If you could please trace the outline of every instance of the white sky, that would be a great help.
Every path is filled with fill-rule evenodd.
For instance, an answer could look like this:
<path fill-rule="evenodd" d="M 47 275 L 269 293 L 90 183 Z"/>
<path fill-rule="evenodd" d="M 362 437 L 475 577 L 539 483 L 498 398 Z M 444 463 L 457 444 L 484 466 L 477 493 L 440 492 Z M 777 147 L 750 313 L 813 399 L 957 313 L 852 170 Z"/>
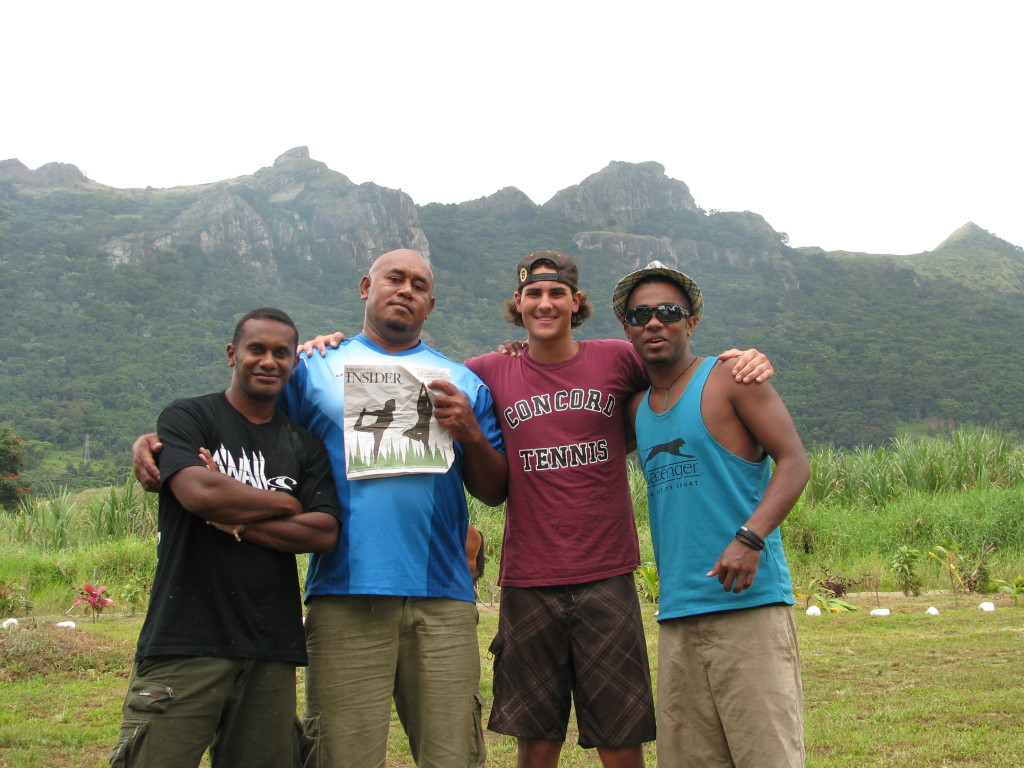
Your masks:
<path fill-rule="evenodd" d="M 0 120 L 0 159 L 17 158 L 32 169 L 52 161 L 73 163 L 95 181 L 118 187 L 164 187 L 213 181 L 254 172 L 296 145 L 354 181 L 404 189 L 418 203 L 468 201 L 514 185 L 539 204 L 616 160 L 661 162 L 670 177 L 684 181 L 703 209 L 752 210 L 789 235 L 791 244 L 880 253 L 914 253 L 931 249 L 968 220 L 1016 244 L 1024 245 L 1024 173 L 1021 38 L 1024 4 L 1016 0 L 887 0 L 788 2 L 781 0 L 545 1 L 329 1 L 143 0 L 15 0 L 0 9 L 4 115 Z"/>

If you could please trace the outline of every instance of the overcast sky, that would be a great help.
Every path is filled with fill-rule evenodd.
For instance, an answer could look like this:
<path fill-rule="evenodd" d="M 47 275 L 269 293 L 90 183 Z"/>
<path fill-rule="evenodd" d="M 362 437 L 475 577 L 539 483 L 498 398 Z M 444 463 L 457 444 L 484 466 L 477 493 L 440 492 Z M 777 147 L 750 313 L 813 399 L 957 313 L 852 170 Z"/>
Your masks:
<path fill-rule="evenodd" d="M 96 182 L 118 187 L 164 187 L 213 181 L 254 172 L 294 146 L 307 145 L 312 156 L 355 181 L 403 189 L 419 204 L 471 200 L 514 185 L 539 204 L 614 161 L 660 161 L 669 176 L 685 182 L 703 209 L 752 210 L 789 235 L 791 244 L 877 253 L 915 253 L 932 249 L 968 220 L 1018 245 L 1024 245 L 1024 174 L 1021 39 L 1024 4 L 1018 1 L 730 2 L 481 1 L 308 2 L 111 0 L 100 2 L 28 0 L 6 3 L 0 13 L 5 108 L 0 125 L 0 159 L 17 158 L 32 169 L 52 161 L 73 163 Z"/>

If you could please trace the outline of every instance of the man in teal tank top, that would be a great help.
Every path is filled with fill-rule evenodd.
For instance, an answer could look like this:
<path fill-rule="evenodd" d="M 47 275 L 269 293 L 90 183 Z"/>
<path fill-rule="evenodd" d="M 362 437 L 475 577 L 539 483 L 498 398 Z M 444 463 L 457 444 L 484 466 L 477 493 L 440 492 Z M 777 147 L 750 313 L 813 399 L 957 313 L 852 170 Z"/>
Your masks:
<path fill-rule="evenodd" d="M 743 386 L 714 358 L 700 359 L 688 342 L 703 313 L 703 297 L 697 284 L 685 274 L 654 262 L 620 280 L 613 294 L 613 308 L 649 374 L 651 388 L 632 397 L 627 410 L 636 428 L 638 457 L 647 482 L 652 534 L 660 580 L 657 726 L 659 768 L 693 768 L 710 765 L 740 768 L 778 768 L 804 765 L 801 676 L 792 610 L 792 587 L 778 528 L 798 499 L 809 477 L 809 462 L 788 410 L 771 385 Z"/>

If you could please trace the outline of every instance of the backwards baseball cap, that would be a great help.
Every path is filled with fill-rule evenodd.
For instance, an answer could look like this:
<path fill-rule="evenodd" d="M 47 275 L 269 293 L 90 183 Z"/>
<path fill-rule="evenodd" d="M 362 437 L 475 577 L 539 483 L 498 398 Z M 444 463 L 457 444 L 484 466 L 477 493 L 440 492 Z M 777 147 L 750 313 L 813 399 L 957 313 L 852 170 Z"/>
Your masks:
<path fill-rule="evenodd" d="M 519 262 L 517 269 L 518 291 L 522 290 L 524 286 L 530 283 L 542 281 L 552 281 L 564 283 L 574 292 L 578 290 L 578 269 L 573 259 L 566 254 L 555 251 L 538 251 L 528 255 Z M 546 271 L 530 274 L 539 261 L 548 261 L 554 264 L 554 272 L 547 266 Z"/>
<path fill-rule="evenodd" d="M 660 277 L 677 284 L 688 297 L 695 323 L 700 321 L 703 309 L 703 301 L 701 291 L 693 279 L 679 271 L 670 268 L 658 261 L 652 261 L 644 268 L 631 273 L 620 279 L 613 290 L 612 301 L 613 310 L 620 322 L 626 322 L 627 302 L 629 296 L 636 285 L 647 278 L 654 277 Z"/>

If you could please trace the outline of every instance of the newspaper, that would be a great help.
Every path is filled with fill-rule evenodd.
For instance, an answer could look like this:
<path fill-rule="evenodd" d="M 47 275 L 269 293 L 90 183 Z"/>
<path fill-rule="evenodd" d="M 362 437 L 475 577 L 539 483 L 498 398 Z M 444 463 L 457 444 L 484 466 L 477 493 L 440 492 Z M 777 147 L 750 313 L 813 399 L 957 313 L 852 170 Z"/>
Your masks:
<path fill-rule="evenodd" d="M 435 391 L 425 386 L 433 380 L 450 381 L 449 369 L 393 365 L 350 364 L 344 367 L 344 425 L 346 452 L 346 475 L 349 480 L 398 475 L 448 472 L 455 457 L 453 441 L 447 430 L 439 424 L 434 416 Z"/>

